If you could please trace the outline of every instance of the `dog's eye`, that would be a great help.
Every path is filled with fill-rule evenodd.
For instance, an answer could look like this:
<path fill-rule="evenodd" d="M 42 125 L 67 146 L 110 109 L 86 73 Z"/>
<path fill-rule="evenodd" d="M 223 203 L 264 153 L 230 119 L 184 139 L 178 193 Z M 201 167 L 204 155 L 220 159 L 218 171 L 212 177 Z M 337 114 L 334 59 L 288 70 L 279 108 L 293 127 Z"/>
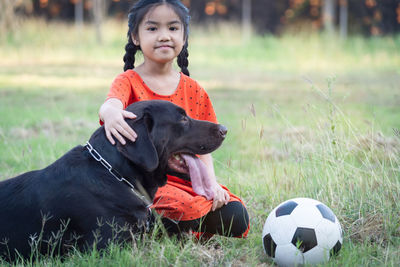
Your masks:
<path fill-rule="evenodd" d="M 181 121 L 181 122 L 185 123 L 189 121 L 187 116 L 182 116 Z"/>

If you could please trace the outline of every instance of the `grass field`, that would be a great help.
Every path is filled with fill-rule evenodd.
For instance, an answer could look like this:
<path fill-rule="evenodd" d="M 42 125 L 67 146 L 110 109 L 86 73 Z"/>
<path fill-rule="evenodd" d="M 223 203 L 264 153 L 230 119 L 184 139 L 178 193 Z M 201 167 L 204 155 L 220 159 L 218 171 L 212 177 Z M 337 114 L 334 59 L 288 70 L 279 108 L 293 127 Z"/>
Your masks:
<path fill-rule="evenodd" d="M 208 242 L 200 244 L 189 239 L 183 242 L 164 237 L 156 238 L 150 236 L 121 248 L 112 246 L 103 258 L 96 252 L 85 254 L 75 252 L 65 259 L 45 259 L 26 265 L 37 266 L 266 266 L 274 264 L 263 252 L 261 237 L 262 227 L 270 211 L 282 201 L 296 197 L 315 198 L 331 207 L 341 222 L 344 230 L 344 244 L 339 256 L 328 262 L 325 266 L 400 266 L 400 36 L 375 38 L 352 37 L 345 41 L 304 33 L 289 33 L 279 37 L 265 36 L 243 41 L 235 26 L 222 25 L 215 29 L 192 28 L 189 56 L 191 76 L 200 82 L 210 94 L 220 122 L 229 128 L 228 136 L 222 147 L 214 153 L 216 172 L 220 182 L 226 185 L 247 203 L 251 221 L 251 231 L 247 239 L 231 239 L 215 236 Z M 124 23 L 109 22 L 105 25 L 104 44 L 96 44 L 93 30 L 86 25 L 80 32 L 65 24 L 49 24 L 39 21 L 22 24 L 20 31 L 13 36 L 2 38 L 0 49 L 0 181 L 26 171 L 45 167 L 77 144 L 84 144 L 98 125 L 97 113 L 115 76 L 122 71 L 126 28 Z"/>

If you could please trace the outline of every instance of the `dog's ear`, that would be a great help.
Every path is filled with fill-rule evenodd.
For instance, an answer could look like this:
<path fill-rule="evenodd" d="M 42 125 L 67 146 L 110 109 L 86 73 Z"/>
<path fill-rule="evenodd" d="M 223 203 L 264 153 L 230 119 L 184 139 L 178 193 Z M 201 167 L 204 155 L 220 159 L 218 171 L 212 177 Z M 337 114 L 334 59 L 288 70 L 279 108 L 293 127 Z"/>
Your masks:
<path fill-rule="evenodd" d="M 153 126 L 153 120 L 149 113 L 145 112 L 141 118 L 137 118 L 133 120 L 133 129 L 137 134 L 137 138 L 135 142 L 126 139 L 126 143 L 127 144 L 123 145 L 117 142 L 117 147 L 118 151 L 135 164 L 143 168 L 148 172 L 154 171 L 157 167 L 159 163 L 158 154 L 151 137 L 150 132 Z"/>

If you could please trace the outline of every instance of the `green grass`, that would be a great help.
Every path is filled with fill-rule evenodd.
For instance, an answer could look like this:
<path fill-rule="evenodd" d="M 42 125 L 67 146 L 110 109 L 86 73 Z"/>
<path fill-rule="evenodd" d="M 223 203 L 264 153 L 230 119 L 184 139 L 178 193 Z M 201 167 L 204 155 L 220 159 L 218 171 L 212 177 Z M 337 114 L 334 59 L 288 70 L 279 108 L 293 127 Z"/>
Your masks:
<path fill-rule="evenodd" d="M 325 266 L 398 266 L 400 262 L 400 136 L 395 133 L 400 127 L 400 36 L 365 39 L 357 36 L 343 41 L 307 33 L 287 34 L 280 37 L 268 36 L 255 36 L 244 42 L 235 26 L 223 25 L 216 29 L 193 28 L 190 43 L 190 74 L 205 87 L 211 96 L 220 122 L 229 128 L 228 136 L 222 147 L 214 153 L 216 171 L 220 181 L 246 202 L 250 214 L 251 230 L 248 238 L 243 240 L 217 237 L 202 245 L 189 239 L 183 242 L 165 237 L 157 238 L 150 236 L 121 248 L 112 245 L 102 258 L 97 252 L 84 254 L 75 252 L 65 259 L 45 259 L 26 265 L 77 266 L 166 266 L 170 265 L 185 266 L 248 266 L 271 265 L 272 261 L 263 253 L 261 238 L 262 227 L 270 211 L 282 201 L 296 197 L 312 197 L 329 205 L 341 221 L 345 234 L 344 245 L 339 256 L 328 262 Z M 97 113 L 114 78 L 122 69 L 126 29 L 124 24 L 109 21 L 105 26 L 103 45 L 96 43 L 93 30 L 88 25 L 80 32 L 66 24 L 46 24 L 40 20 L 23 24 L 19 32 L 0 42 L 0 179 L 5 179 L 26 171 L 45 167 L 78 143 L 83 145 L 98 125 Z"/>

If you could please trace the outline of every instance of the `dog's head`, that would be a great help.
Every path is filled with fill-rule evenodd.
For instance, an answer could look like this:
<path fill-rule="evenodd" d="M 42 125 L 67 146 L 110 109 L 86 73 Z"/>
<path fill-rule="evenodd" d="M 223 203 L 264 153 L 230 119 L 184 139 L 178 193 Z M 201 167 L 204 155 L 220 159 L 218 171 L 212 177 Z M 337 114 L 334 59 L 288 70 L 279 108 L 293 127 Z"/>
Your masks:
<path fill-rule="evenodd" d="M 152 172 L 159 168 L 165 172 L 169 165 L 173 165 L 178 172 L 179 168 L 177 161 L 183 163 L 180 159 L 180 154 L 184 154 L 192 156 L 199 154 L 206 154 L 211 152 L 218 148 L 222 143 L 225 137 L 227 131 L 224 126 L 205 121 L 196 120 L 189 117 L 184 110 L 171 102 L 159 100 L 153 100 L 151 101 L 141 101 L 128 106 L 127 110 L 132 112 L 137 115 L 137 119 L 127 119 L 128 124 L 134 129 L 138 136 L 135 142 L 127 141 L 125 145 L 118 143 L 117 148 L 123 155 L 136 165 L 147 172 Z M 166 181 L 157 181 L 164 185 Z"/>

